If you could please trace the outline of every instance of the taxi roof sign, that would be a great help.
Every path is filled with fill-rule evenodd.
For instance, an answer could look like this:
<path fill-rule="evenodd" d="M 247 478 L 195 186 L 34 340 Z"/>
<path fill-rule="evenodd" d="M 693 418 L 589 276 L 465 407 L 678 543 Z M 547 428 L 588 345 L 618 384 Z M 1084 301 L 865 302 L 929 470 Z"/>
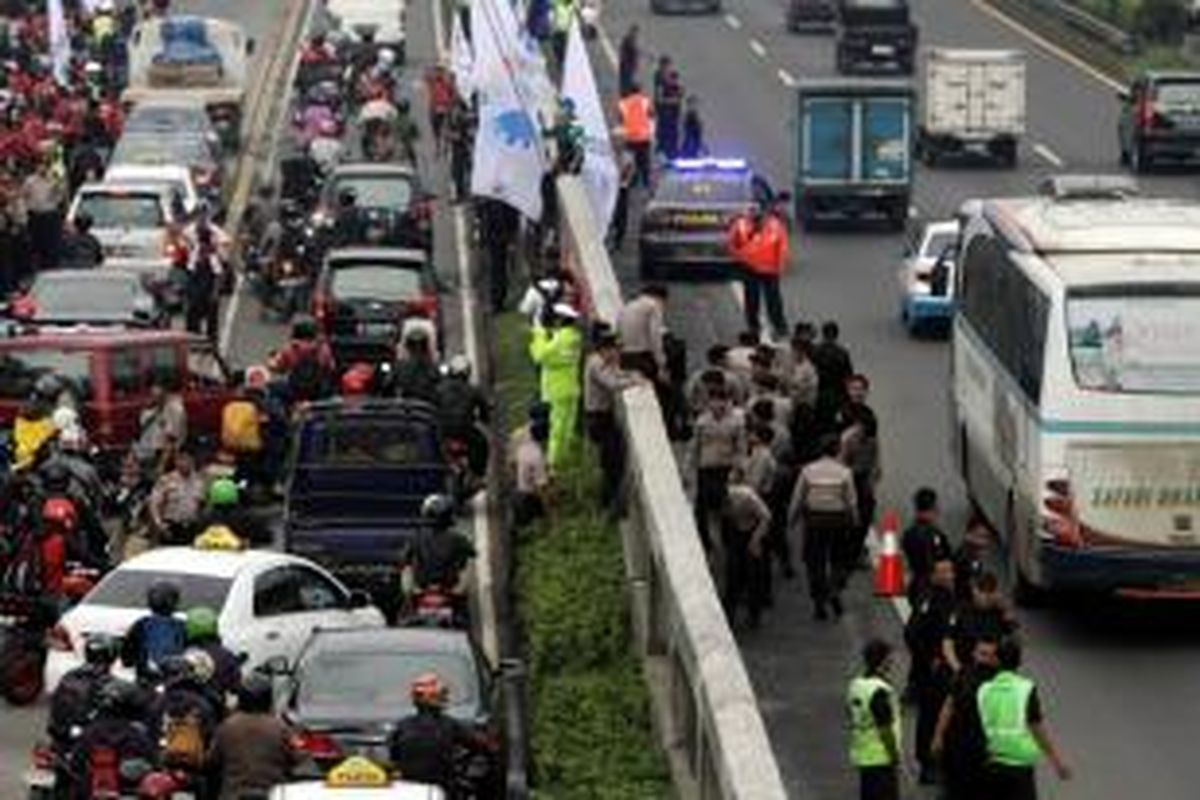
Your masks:
<path fill-rule="evenodd" d="M 224 525 L 216 524 L 210 526 L 194 539 L 193 546 L 196 550 L 219 551 L 237 551 L 243 549 L 244 543 L 231 529 Z"/>
<path fill-rule="evenodd" d="M 379 788 L 388 787 L 391 783 L 391 779 L 386 769 L 367 758 L 360 756 L 350 756 L 328 772 L 325 781 L 326 785 L 331 788 Z"/>

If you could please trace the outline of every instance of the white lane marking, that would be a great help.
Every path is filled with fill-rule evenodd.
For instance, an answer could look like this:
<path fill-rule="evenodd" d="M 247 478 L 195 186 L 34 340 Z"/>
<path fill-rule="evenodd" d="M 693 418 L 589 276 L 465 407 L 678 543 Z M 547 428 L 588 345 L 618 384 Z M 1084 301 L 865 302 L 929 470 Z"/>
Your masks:
<path fill-rule="evenodd" d="M 753 38 L 749 40 L 749 47 L 758 57 L 766 59 L 767 53 L 765 46 L 758 40 Z"/>
<path fill-rule="evenodd" d="M 481 494 L 472 501 L 472 538 L 477 550 L 477 556 L 472 560 L 477 601 L 481 615 L 480 626 L 483 650 L 493 665 L 499 664 L 500 654 L 497 613 L 494 598 L 494 582 L 491 547 L 493 541 L 487 495 Z M 472 372 L 472 380 L 478 381 L 480 371 L 478 367 L 483 362 L 480 356 L 478 332 L 476 328 L 476 295 L 471 268 L 471 252 L 465 215 L 462 205 L 455 205 L 451 211 L 454 232 L 463 332 L 463 347 L 468 360 L 477 367 Z M 433 17 L 433 29 L 438 57 L 443 59 L 449 56 L 449 45 L 445 38 L 441 0 L 431 0 L 430 4 Z"/>
<path fill-rule="evenodd" d="M 597 24 L 598 40 L 602 51 L 606 59 L 615 71 L 619 65 L 619 59 L 617 50 L 605 29 Z"/>
<path fill-rule="evenodd" d="M 739 30 L 742 26 L 740 19 L 736 16 L 732 14 L 725 14 L 724 20 L 729 27 L 734 30 Z"/>
<path fill-rule="evenodd" d="M 1023 25 L 987 3 L 986 0 L 969 0 L 979 10 L 1028 39 L 1052 55 L 1077 69 L 1106 87 L 1116 91 L 1123 90 L 1125 86 L 1073 54 Z"/>
<path fill-rule="evenodd" d="M 1062 168 L 1065 164 L 1064 160 L 1054 152 L 1046 145 L 1039 143 L 1034 143 L 1032 147 L 1033 151 L 1039 156 L 1052 165 L 1057 168 Z"/>
<path fill-rule="evenodd" d="M 785 69 L 781 68 L 777 70 L 777 75 L 782 83 L 788 88 L 793 88 L 796 84 L 796 79 Z"/>

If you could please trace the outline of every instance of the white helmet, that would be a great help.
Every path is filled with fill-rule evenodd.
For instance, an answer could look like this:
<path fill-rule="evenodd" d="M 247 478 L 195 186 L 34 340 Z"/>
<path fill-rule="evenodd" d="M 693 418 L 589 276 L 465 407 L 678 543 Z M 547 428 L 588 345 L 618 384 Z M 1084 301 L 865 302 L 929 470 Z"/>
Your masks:
<path fill-rule="evenodd" d="M 207 683 L 211 681 L 216 671 L 215 662 L 208 652 L 197 648 L 192 648 L 185 651 L 182 658 L 187 662 L 191 677 L 199 683 Z"/>
<path fill-rule="evenodd" d="M 79 426 L 79 416 L 77 411 L 73 408 L 67 405 L 59 405 L 52 413 L 51 420 L 57 430 L 64 431 Z"/>
<path fill-rule="evenodd" d="M 462 354 L 456 354 L 449 359 L 446 363 L 446 375 L 454 377 L 461 377 L 466 378 L 470 376 L 471 370 L 471 364 L 468 358 Z"/>
<path fill-rule="evenodd" d="M 396 63 L 396 54 L 394 50 L 388 47 L 384 47 L 379 50 L 377 54 L 377 62 L 381 67 L 390 68 Z"/>

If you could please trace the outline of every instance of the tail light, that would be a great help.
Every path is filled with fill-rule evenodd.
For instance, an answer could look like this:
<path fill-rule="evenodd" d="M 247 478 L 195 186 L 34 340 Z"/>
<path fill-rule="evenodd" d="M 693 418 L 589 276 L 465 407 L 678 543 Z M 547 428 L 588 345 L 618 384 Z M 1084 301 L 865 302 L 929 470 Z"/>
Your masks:
<path fill-rule="evenodd" d="M 27 295 L 22 295 L 13 299 L 10 308 L 11 313 L 14 318 L 22 320 L 31 320 L 36 316 L 37 310 L 37 305 L 33 298 Z"/>
<path fill-rule="evenodd" d="M 62 624 L 56 624 L 46 633 L 46 645 L 51 650 L 61 652 L 73 652 L 72 640 L 69 632 Z"/>
<path fill-rule="evenodd" d="M 341 753 L 340 749 L 332 737 L 323 733 L 307 731 L 299 731 L 292 736 L 290 742 L 292 750 L 318 760 L 332 760 L 340 757 Z"/>
<path fill-rule="evenodd" d="M 1069 478 L 1066 475 L 1045 480 L 1043 486 L 1041 529 L 1058 545 L 1070 548 L 1079 548 L 1084 544 Z"/>
<path fill-rule="evenodd" d="M 172 265 L 176 264 L 180 257 L 186 255 L 186 248 L 170 236 L 164 236 L 162 244 L 162 254 Z"/>
<path fill-rule="evenodd" d="M 420 316 L 432 319 L 437 315 L 439 303 L 436 295 L 423 295 L 406 303 L 406 307 L 409 313 L 416 316 Z"/>

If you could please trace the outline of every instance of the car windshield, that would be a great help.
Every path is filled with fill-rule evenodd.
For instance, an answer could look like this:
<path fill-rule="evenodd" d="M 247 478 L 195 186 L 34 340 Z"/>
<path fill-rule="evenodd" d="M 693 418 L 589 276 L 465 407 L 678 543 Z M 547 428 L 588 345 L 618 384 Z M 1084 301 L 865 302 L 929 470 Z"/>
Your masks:
<path fill-rule="evenodd" d="M 1070 356 L 1076 381 L 1080 388 L 1121 393 L 1200 394 L 1200 288 L 1183 291 L 1181 286 L 1170 291 L 1147 290 L 1136 286 L 1119 287 L 1070 292 L 1066 306 Z"/>
<path fill-rule="evenodd" d="M 137 278 L 126 280 L 98 276 L 92 277 L 80 271 L 67 277 L 50 278 L 45 276 L 35 280 L 30 292 L 39 313 L 60 314 L 76 314 L 84 316 L 90 313 L 122 312 L 131 310 L 139 293 Z"/>
<path fill-rule="evenodd" d="M 473 716 L 480 705 L 480 690 L 473 661 L 463 654 L 446 652 L 404 652 L 376 650 L 355 650 L 340 647 L 313 654 L 302 662 L 299 672 L 299 682 L 296 703 L 302 715 L 395 720 L 412 712 L 409 686 L 422 673 L 435 672 L 448 688 L 448 711 L 455 716 Z"/>
<path fill-rule="evenodd" d="M 333 196 L 340 196 L 347 188 L 355 192 L 357 206 L 365 208 L 391 208 L 404 209 L 408 207 L 413 197 L 413 186 L 410 178 L 399 176 L 338 176 Z"/>
<path fill-rule="evenodd" d="M 38 378 L 46 374 L 55 374 L 67 380 L 81 397 L 85 399 L 90 395 L 89 367 L 90 357 L 88 352 L 77 350 L 70 351 L 58 348 L 16 350 L 0 353 L 0 397 L 11 399 L 25 399 L 30 395 Z"/>
<path fill-rule="evenodd" d="M 126 164 L 141 165 L 182 164 L 192 166 L 200 165 L 212 166 L 216 163 L 209 145 L 202 136 L 182 135 L 140 135 L 138 136 L 123 136 L 118 142 L 111 157 L 111 163 L 115 165 Z"/>
<path fill-rule="evenodd" d="M 420 270 L 402 267 L 356 264 L 348 266 L 338 266 L 332 271 L 331 290 L 334 297 L 344 300 L 370 299 L 386 302 L 399 302 L 414 299 L 422 294 Z"/>
<path fill-rule="evenodd" d="M 124 124 L 124 132 L 187 131 L 202 134 L 206 133 L 209 123 L 205 110 L 199 106 L 155 106 L 137 105 Z"/>
<path fill-rule="evenodd" d="M 700 173 L 682 171 L 666 172 L 653 198 L 658 202 L 688 204 L 725 204 L 748 203 L 752 201 L 751 187 L 746 173 L 739 171 L 724 173 L 715 171 Z"/>
<path fill-rule="evenodd" d="M 1156 90 L 1155 101 L 1161 105 L 1176 107 L 1183 106 L 1195 108 L 1200 108 L 1200 81 L 1166 81 L 1158 84 Z"/>
<path fill-rule="evenodd" d="M 180 609 L 205 606 L 218 611 L 223 607 L 232 582 L 230 578 L 188 573 L 127 569 L 118 569 L 111 572 L 87 595 L 83 602 L 87 605 L 133 609 L 146 607 L 147 590 L 155 583 L 161 581 L 172 583 L 180 590 Z"/>
<path fill-rule="evenodd" d="M 165 219 L 161 199 L 157 194 L 147 193 L 113 193 L 94 192 L 85 194 L 81 197 L 75 215 L 86 213 L 92 217 L 94 229 L 126 228 L 137 229 L 164 227 Z"/>

